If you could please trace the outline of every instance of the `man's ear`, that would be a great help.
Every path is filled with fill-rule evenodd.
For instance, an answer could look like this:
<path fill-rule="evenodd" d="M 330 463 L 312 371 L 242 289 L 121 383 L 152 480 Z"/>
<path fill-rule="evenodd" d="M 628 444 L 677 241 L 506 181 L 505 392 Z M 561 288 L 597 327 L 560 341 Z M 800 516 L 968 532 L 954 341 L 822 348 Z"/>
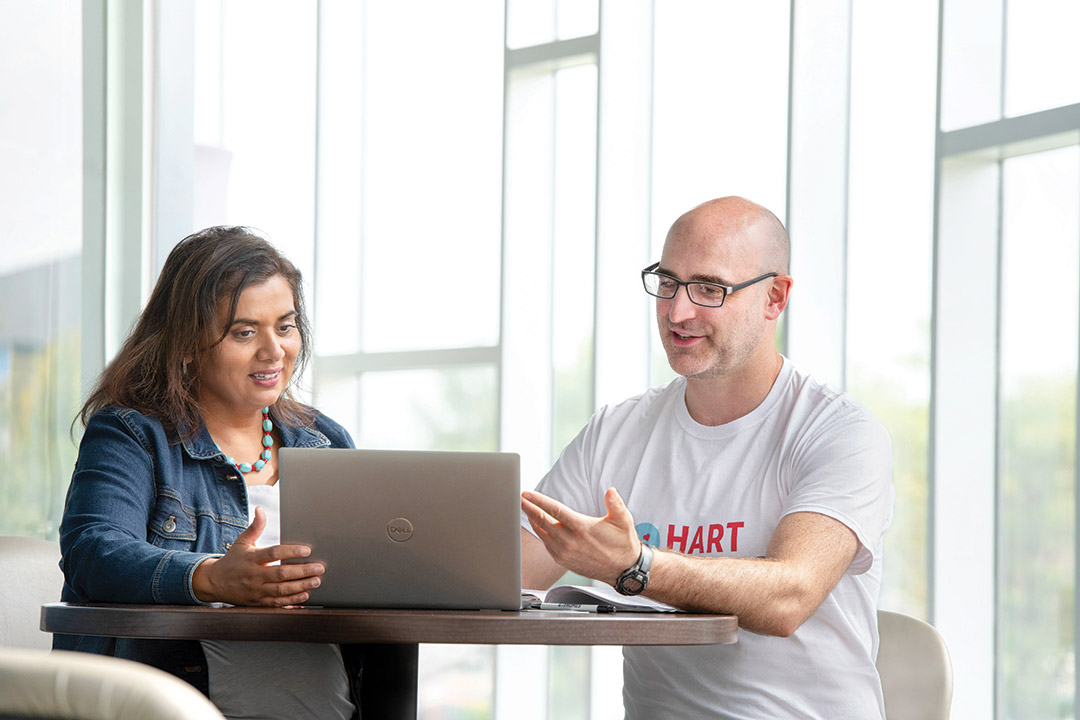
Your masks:
<path fill-rule="evenodd" d="M 793 282 L 793 278 L 788 275 L 780 275 L 773 278 L 770 286 L 767 292 L 767 301 L 765 309 L 765 317 L 769 320 L 777 320 L 786 307 L 788 303 Z"/>

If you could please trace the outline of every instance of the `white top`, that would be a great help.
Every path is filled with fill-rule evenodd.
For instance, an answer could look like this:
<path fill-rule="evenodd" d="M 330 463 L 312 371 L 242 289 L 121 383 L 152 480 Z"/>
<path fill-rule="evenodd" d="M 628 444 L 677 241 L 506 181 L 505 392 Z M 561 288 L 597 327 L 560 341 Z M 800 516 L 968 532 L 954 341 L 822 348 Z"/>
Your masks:
<path fill-rule="evenodd" d="M 874 662 L 878 645 L 876 607 L 882 572 L 882 538 L 891 521 L 894 493 L 891 481 L 891 443 L 885 430 L 863 407 L 796 371 L 787 359 L 766 400 L 749 414 L 722 426 L 702 426 L 691 418 L 685 404 L 686 381 L 683 377 L 614 406 L 603 407 L 566 449 L 536 489 L 592 516 L 606 515 L 602 496 L 613 485 L 628 504 L 643 542 L 693 555 L 752 558 L 762 556 L 781 517 L 806 510 L 835 518 L 854 531 L 861 543 L 854 562 L 815 614 L 789 638 L 768 637 L 743 630 L 734 645 L 683 647 L 625 647 L 624 652 L 624 700 L 627 717 L 636 720 L 691 718 L 884 718 L 883 697 Z"/>
<path fill-rule="evenodd" d="M 299 718 L 350 719 L 356 708 L 350 698 L 350 688 L 338 645 L 327 644 L 245 641 L 201 641 L 208 665 L 210 698 L 227 718 L 295 720 Z M 249 523 L 253 519 L 255 506 L 263 506 L 267 521 L 264 532 L 257 542 L 258 547 L 280 544 L 280 509 L 278 484 L 248 486 Z"/>

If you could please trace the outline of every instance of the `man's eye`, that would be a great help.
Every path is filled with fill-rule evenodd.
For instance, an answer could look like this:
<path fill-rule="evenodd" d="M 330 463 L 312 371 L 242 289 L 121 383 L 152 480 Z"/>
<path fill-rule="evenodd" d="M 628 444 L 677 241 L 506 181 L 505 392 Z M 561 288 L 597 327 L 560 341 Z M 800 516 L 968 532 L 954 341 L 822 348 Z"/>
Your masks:
<path fill-rule="evenodd" d="M 723 296 L 724 292 L 723 288 L 717 286 L 706 284 L 698 284 L 698 290 L 703 296 L 711 298 L 718 298 Z"/>
<path fill-rule="evenodd" d="M 661 278 L 658 282 L 658 287 L 663 290 L 670 291 L 677 288 L 677 282 L 671 279 Z"/>

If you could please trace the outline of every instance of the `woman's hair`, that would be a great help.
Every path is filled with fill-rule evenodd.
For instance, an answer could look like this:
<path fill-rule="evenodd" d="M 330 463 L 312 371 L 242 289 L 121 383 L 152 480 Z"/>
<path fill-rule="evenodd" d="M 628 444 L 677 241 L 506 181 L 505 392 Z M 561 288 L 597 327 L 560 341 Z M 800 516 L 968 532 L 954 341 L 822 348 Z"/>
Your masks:
<path fill-rule="evenodd" d="M 286 280 L 292 291 L 296 325 L 301 342 L 293 378 L 299 378 L 310 356 L 310 331 L 305 311 L 301 275 L 293 264 L 249 227 L 217 226 L 201 230 L 181 240 L 169 254 L 154 289 L 135 326 L 115 358 L 107 366 L 78 415 L 84 426 L 95 411 L 110 405 L 124 406 L 158 418 L 168 430 L 179 432 L 185 439 L 195 434 L 203 421 L 197 395 L 199 374 L 213 348 L 226 337 L 243 290 L 279 276 Z M 293 426 L 311 422 L 313 411 L 293 398 L 291 384 L 274 405 L 276 419 Z M 228 311 L 222 326 L 220 312 L 223 307 Z"/>

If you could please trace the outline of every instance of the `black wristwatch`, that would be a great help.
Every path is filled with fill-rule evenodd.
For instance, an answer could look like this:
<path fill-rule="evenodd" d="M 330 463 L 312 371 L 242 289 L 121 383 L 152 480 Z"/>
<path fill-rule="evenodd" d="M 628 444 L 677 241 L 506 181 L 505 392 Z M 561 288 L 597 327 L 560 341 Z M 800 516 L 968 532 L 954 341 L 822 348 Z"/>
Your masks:
<path fill-rule="evenodd" d="M 639 594 L 645 590 L 649 581 L 649 573 L 653 557 L 653 549 L 648 545 L 641 542 L 641 552 L 636 563 L 622 573 L 616 581 L 615 588 L 620 594 L 630 596 Z"/>

